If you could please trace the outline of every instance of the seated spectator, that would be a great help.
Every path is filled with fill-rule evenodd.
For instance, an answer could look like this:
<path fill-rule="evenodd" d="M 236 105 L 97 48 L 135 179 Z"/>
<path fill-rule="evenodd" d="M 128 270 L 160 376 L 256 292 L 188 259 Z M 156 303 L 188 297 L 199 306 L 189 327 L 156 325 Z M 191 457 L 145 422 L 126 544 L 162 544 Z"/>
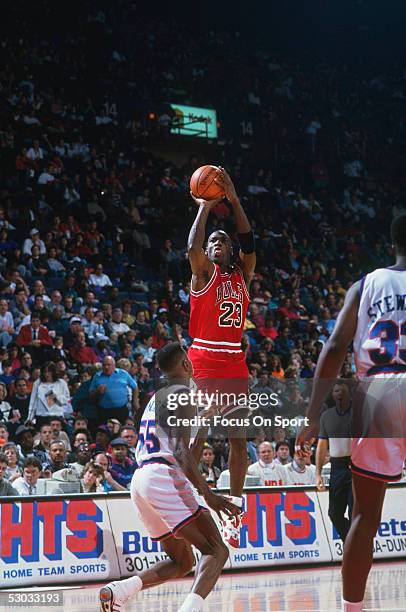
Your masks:
<path fill-rule="evenodd" d="M 214 461 L 215 457 L 213 449 L 209 444 L 205 443 L 204 447 L 203 447 L 201 460 L 199 464 L 199 471 L 204 477 L 210 487 L 215 487 L 220 476 L 220 470 L 214 465 Z"/>
<path fill-rule="evenodd" d="M 278 355 L 274 355 L 271 357 L 270 366 L 271 376 L 275 378 L 283 379 L 284 377 L 284 369 L 282 368 L 281 361 L 280 357 Z"/>
<path fill-rule="evenodd" d="M 99 453 L 94 456 L 94 463 L 101 465 L 104 471 L 104 477 L 101 483 L 105 492 L 116 491 L 123 491 L 127 490 L 125 486 L 120 485 L 113 477 L 110 472 L 111 466 L 111 458 L 105 453 Z"/>
<path fill-rule="evenodd" d="M 6 456 L 2 453 L 0 453 L 0 498 L 8 496 L 18 496 L 18 492 L 5 477 L 5 473 L 7 469 L 8 465 L 8 461 Z"/>
<path fill-rule="evenodd" d="M 282 441 L 278 441 L 275 446 L 275 452 L 276 456 L 275 457 L 274 462 L 283 466 L 287 465 L 293 460 L 290 456 L 290 447 L 288 442 Z"/>
<path fill-rule="evenodd" d="M 134 461 L 136 460 L 136 448 L 138 441 L 138 434 L 136 428 L 130 425 L 122 427 L 119 433 L 119 437 L 123 438 L 127 442 L 128 448 L 128 457 Z"/>
<path fill-rule="evenodd" d="M 112 462 L 111 473 L 114 479 L 120 484 L 128 489 L 130 485 L 132 477 L 138 465 L 128 457 L 128 443 L 122 438 L 117 438 L 111 441 L 112 453 Z"/>
<path fill-rule="evenodd" d="M 70 357 L 73 363 L 83 365 L 91 365 L 97 363 L 99 363 L 99 359 L 94 351 L 91 347 L 86 345 L 86 338 L 84 332 L 79 332 L 77 335 L 76 341 L 69 351 Z"/>
<path fill-rule="evenodd" d="M 51 428 L 51 435 L 52 441 L 56 440 L 64 442 L 65 448 L 69 451 L 71 450 L 69 438 L 65 430 L 66 424 L 65 420 L 62 417 L 52 416 L 49 419 L 49 424 Z"/>
<path fill-rule="evenodd" d="M 22 326 L 18 334 L 16 342 L 19 346 L 23 347 L 25 351 L 29 352 L 35 364 L 42 364 L 46 358 L 47 352 L 52 345 L 52 341 L 47 328 L 43 325 L 41 325 L 41 319 L 38 312 L 32 312 L 30 323 Z"/>
<path fill-rule="evenodd" d="M 70 466 L 75 470 L 80 478 L 86 465 L 91 459 L 92 455 L 92 451 L 89 442 L 80 442 L 74 449 L 74 453 L 71 453 L 70 458 Z"/>
<path fill-rule="evenodd" d="M 86 444 L 90 445 L 91 441 L 91 437 L 90 432 L 86 429 L 81 429 L 77 428 L 73 433 L 70 440 L 71 444 L 71 452 L 68 456 L 67 461 L 70 463 L 76 460 L 76 448 L 82 444 Z"/>
<path fill-rule="evenodd" d="M 0 451 L 4 445 L 8 442 L 10 436 L 9 432 L 8 427 L 4 421 L 0 421 Z"/>
<path fill-rule="evenodd" d="M 282 328 L 282 329 L 275 341 L 275 352 L 281 357 L 282 361 L 287 362 L 290 356 L 290 352 L 294 349 L 294 342 L 290 336 L 290 328 L 286 326 Z"/>
<path fill-rule="evenodd" d="M 41 426 L 39 432 L 39 436 L 35 442 L 34 440 L 34 449 L 38 451 L 38 450 L 44 453 L 49 453 L 50 444 L 52 440 L 52 429 L 50 423 L 44 422 Z"/>
<path fill-rule="evenodd" d="M 34 449 L 34 441 L 35 429 L 28 427 L 22 424 L 17 430 L 14 437 L 19 453 L 20 457 L 23 459 L 33 456 L 37 457 L 42 463 L 47 460 L 46 454 L 40 450 Z"/>
<path fill-rule="evenodd" d="M 112 313 L 112 321 L 108 325 L 108 329 L 110 333 L 115 333 L 119 335 L 119 336 L 130 331 L 129 326 L 122 321 L 123 315 L 121 309 L 115 308 Z"/>
<path fill-rule="evenodd" d="M 20 458 L 18 450 L 14 443 L 6 443 L 2 448 L 2 452 L 6 455 L 8 462 L 8 466 L 5 474 L 5 478 L 11 482 L 12 482 L 22 474 L 22 471 L 20 465 Z"/>
<path fill-rule="evenodd" d="M 2 381 L 1 383 L 0 381 L 0 420 L 4 420 L 9 419 L 9 415 L 11 408 L 10 402 L 4 401 L 7 396 L 7 390 L 6 383 Z M 4 361 L 3 363 L 3 369 L 4 367 Z"/>
<path fill-rule="evenodd" d="M 34 383 L 30 401 L 28 419 L 30 421 L 35 421 L 38 429 L 43 422 L 49 422 L 50 417 L 56 416 L 61 417 L 67 412 L 71 412 L 70 405 L 70 393 L 66 381 L 61 378 L 54 363 L 49 361 L 42 366 L 40 378 Z"/>
<path fill-rule="evenodd" d="M 143 364 L 152 363 L 154 356 L 156 352 L 156 348 L 152 348 L 153 336 L 148 333 L 144 333 L 141 337 L 141 344 L 137 344 L 135 349 L 136 353 L 143 355 L 144 359 Z"/>
<path fill-rule="evenodd" d="M 247 473 L 254 476 L 259 477 L 261 486 L 282 486 L 287 484 L 287 475 L 284 467 L 274 462 L 275 453 L 272 443 L 265 441 L 258 446 L 258 461 L 250 466 L 249 467 Z"/>
<path fill-rule="evenodd" d="M 8 302 L 4 299 L 0 299 L 0 346 L 5 346 L 9 345 L 12 339 L 14 332 L 14 322 L 12 314 L 9 310 Z"/>
<path fill-rule="evenodd" d="M 9 361 L 11 362 L 12 370 L 13 374 L 18 370 L 20 369 L 22 364 L 21 363 L 22 351 L 19 346 L 15 343 L 11 342 L 8 346 Z"/>
<path fill-rule="evenodd" d="M 75 431 L 85 429 L 83 430 L 88 430 L 88 419 L 83 415 L 79 412 L 78 412 L 75 417 L 73 423 L 73 427 L 74 433 Z"/>
<path fill-rule="evenodd" d="M 83 493 L 87 493 L 104 492 L 104 488 L 102 484 L 104 477 L 104 470 L 102 466 L 92 461 L 88 462 L 82 471 L 81 478 L 81 488 Z"/>
<path fill-rule="evenodd" d="M 212 446 L 215 456 L 213 464 L 216 467 L 222 472 L 223 470 L 227 468 L 229 449 L 224 435 L 220 434 L 216 434 L 212 440 L 211 446 Z"/>
<path fill-rule="evenodd" d="M 67 456 L 67 450 L 63 442 L 64 441 L 54 440 L 50 443 L 49 452 L 49 459 L 45 461 L 42 465 L 42 469 L 45 478 L 51 478 L 53 473 L 65 468 L 69 468 L 70 466 L 66 460 Z"/>
<path fill-rule="evenodd" d="M 18 477 L 13 483 L 13 486 L 17 491 L 20 496 L 37 495 L 37 483 L 42 474 L 42 466 L 40 461 L 35 457 L 28 457 L 23 464 L 23 471 L 22 476 Z"/>
<path fill-rule="evenodd" d="M 89 281 L 89 285 L 97 291 L 103 290 L 107 287 L 111 287 L 112 283 L 108 275 L 104 274 L 103 269 L 103 264 L 98 264 L 95 269 L 94 273 L 90 274 Z"/>
<path fill-rule="evenodd" d="M 310 466 L 306 465 L 306 459 L 296 452 L 294 455 L 293 461 L 284 467 L 286 471 L 287 475 L 287 485 L 307 485 L 307 486 L 316 484 L 316 477 L 315 472 Z"/>
<path fill-rule="evenodd" d="M 95 442 L 91 446 L 93 453 L 102 452 L 111 453 L 111 444 L 110 446 L 111 438 L 111 434 L 110 430 L 106 424 L 98 426 L 95 431 Z"/>

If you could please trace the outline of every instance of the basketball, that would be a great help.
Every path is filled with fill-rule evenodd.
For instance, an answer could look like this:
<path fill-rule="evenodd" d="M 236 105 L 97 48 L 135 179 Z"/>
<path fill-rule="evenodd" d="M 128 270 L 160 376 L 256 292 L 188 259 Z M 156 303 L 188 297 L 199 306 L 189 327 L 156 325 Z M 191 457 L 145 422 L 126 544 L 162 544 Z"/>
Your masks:
<path fill-rule="evenodd" d="M 217 166 L 209 165 L 205 165 L 196 169 L 191 177 L 190 182 L 190 188 L 193 194 L 197 198 L 201 198 L 205 200 L 212 200 L 224 197 L 224 191 L 220 185 L 215 182 L 218 170 Z"/>

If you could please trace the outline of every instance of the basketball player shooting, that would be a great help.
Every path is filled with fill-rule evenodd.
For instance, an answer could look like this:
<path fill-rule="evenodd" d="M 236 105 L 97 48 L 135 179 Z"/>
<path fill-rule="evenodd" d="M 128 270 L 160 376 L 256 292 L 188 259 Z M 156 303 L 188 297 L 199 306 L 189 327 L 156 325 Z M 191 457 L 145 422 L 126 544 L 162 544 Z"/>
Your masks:
<path fill-rule="evenodd" d="M 334 331 L 320 354 L 315 374 L 311 400 L 308 411 L 309 425 L 300 432 L 296 441 L 297 448 L 302 449 L 317 436 L 321 407 L 331 387 L 339 375 L 349 344 L 353 341 L 357 374 L 360 380 L 354 400 L 354 412 L 360 407 L 365 415 L 362 422 L 363 433 L 354 432 L 358 437 L 353 437 L 351 464 L 353 475 L 354 506 L 351 526 L 345 541 L 342 570 L 344 612 L 362 612 L 366 584 L 373 559 L 373 541 L 380 523 L 387 482 L 401 479 L 406 452 L 406 441 L 404 425 L 406 418 L 406 396 L 404 389 L 406 378 L 406 215 L 401 215 L 392 221 L 391 236 L 396 255 L 396 263 L 393 267 L 377 269 L 353 285 L 348 292 Z M 362 400 L 359 405 L 356 400 L 359 388 Z M 396 437 L 389 437 L 391 429 L 395 432 Z"/>
<path fill-rule="evenodd" d="M 196 547 L 202 555 L 197 565 L 194 583 L 179 612 L 201 612 L 204 600 L 213 588 L 228 558 L 228 552 L 215 523 L 208 511 L 208 506 L 219 514 L 238 515 L 239 509 L 226 498 L 212 492 L 199 470 L 193 453 L 190 448 L 190 427 L 171 425 L 167 415 L 172 414 L 177 419 L 187 421 L 196 415 L 196 408 L 181 400 L 189 395 L 192 365 L 186 353 L 178 343 L 170 343 L 161 349 L 157 355 L 158 366 L 168 377 L 168 385 L 153 396 L 146 407 L 142 417 L 136 455 L 139 468 L 135 471 L 131 484 L 131 499 L 152 540 L 159 541 L 169 558 L 136 575 L 124 580 L 111 582 L 100 590 L 100 607 L 103 612 L 120 612 L 127 601 L 132 598 L 140 591 L 186 575 L 190 572 L 195 562 L 191 544 Z M 201 495 L 204 501 L 199 500 L 195 490 Z M 174 412 L 169 412 L 175 403 Z"/>
<path fill-rule="evenodd" d="M 223 231 L 215 231 L 208 238 L 204 249 L 206 225 L 211 210 L 220 200 L 203 200 L 192 196 L 199 208 L 188 238 L 188 254 L 192 272 L 189 333 L 193 341 L 188 353 L 193 365 L 193 377 L 199 388 L 208 392 L 239 395 L 248 393 L 248 370 L 241 346 L 242 335 L 249 301 L 249 286 L 254 272 L 256 261 L 254 238 L 250 223 L 241 204 L 230 176 L 220 166 L 215 180 L 222 188 L 233 211 L 240 247 L 239 256 L 234 264 L 231 238 Z M 230 453 L 229 458 L 231 500 L 242 509 L 242 495 L 247 467 L 247 454 L 245 433 L 241 427 L 236 436 L 236 430 L 229 430 Z M 238 548 L 241 517 L 230 516 L 223 521 L 223 537 L 232 546 Z M 247 414 L 247 409 L 231 404 L 219 406 L 220 414 L 226 417 L 240 418 Z"/>

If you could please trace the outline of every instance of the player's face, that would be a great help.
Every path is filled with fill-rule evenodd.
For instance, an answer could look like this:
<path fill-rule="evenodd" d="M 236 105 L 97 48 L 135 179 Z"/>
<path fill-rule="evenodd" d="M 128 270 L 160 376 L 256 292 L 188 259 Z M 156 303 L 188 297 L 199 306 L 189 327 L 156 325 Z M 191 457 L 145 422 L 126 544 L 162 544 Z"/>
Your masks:
<path fill-rule="evenodd" d="M 207 255 L 210 261 L 219 265 L 229 265 L 231 258 L 231 242 L 229 236 L 225 232 L 219 231 L 211 234 L 208 240 L 206 250 Z"/>

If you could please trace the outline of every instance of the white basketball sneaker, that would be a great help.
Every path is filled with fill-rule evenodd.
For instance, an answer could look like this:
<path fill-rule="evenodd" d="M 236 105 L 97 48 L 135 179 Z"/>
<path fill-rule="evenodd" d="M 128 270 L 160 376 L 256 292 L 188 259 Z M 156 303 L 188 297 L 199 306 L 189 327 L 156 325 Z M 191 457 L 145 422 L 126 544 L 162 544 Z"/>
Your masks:
<path fill-rule="evenodd" d="M 222 521 L 222 533 L 224 541 L 228 543 L 231 547 L 235 548 L 239 548 L 240 544 L 240 530 L 242 523 L 242 514 L 239 515 L 228 517 Z"/>
<path fill-rule="evenodd" d="M 100 612 L 123 612 L 126 599 L 123 598 L 117 583 L 112 582 L 100 589 L 99 595 L 100 607 Z"/>

